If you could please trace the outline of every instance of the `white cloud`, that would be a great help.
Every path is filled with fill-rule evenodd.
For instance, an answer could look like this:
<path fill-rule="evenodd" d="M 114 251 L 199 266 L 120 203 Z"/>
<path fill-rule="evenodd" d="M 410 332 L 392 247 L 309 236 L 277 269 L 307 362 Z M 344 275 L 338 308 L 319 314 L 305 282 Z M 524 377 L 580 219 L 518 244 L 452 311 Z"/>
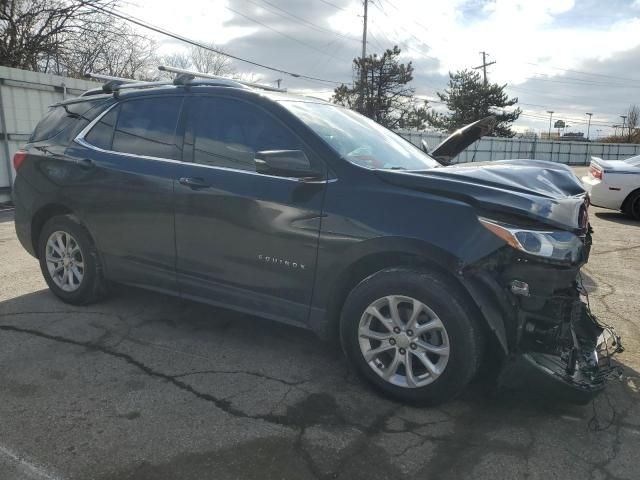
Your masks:
<path fill-rule="evenodd" d="M 485 50 L 496 64 L 489 67 L 490 80 L 522 87 L 526 92 L 516 91 L 522 100 L 541 105 L 527 108 L 543 114 L 548 103 L 557 111 L 564 109 L 577 116 L 584 116 L 584 111 L 599 111 L 610 112 L 615 88 L 608 89 L 603 96 L 590 98 L 588 88 L 571 90 L 570 86 L 545 82 L 550 91 L 540 94 L 542 82 L 530 83 L 530 77 L 544 75 L 548 78 L 568 73 L 560 69 L 589 70 L 583 66 L 591 62 L 591 71 L 607 74 L 596 67 L 640 45 L 640 0 L 635 0 L 625 12 L 595 11 L 599 3 L 574 0 L 377 0 L 369 5 L 369 51 L 377 51 L 398 42 L 406 59 L 413 61 L 418 79 L 415 84 L 418 93 L 430 97 L 444 86 L 444 76 L 450 71 L 477 66 L 482 62 L 478 51 Z M 138 0 L 139 4 L 122 7 L 130 14 L 194 39 L 216 43 L 234 54 L 300 73 L 338 80 L 350 79 L 352 70 L 350 59 L 359 54 L 358 40 L 362 33 L 362 2 L 358 0 L 331 0 L 343 9 L 337 9 L 317 0 L 269 0 L 272 6 L 260 0 L 156 0 L 152 3 Z M 228 6 L 314 47 L 309 48 L 230 12 Z M 301 22 L 278 14 L 273 4 L 335 33 L 320 33 Z M 285 78 L 285 84 L 311 92 L 326 89 L 326 85 Z M 181 48 L 178 42 L 165 40 L 161 45 L 161 53 Z M 617 100 L 619 110 L 628 99 L 621 94 Z M 589 13 L 594 21 L 585 21 L 583 13 Z M 253 68 L 240 64 L 235 64 L 240 70 Z M 571 95 L 581 95 L 581 100 L 571 99 Z M 260 74 L 274 76 L 261 70 L 255 71 Z M 337 34 L 352 37 L 348 41 Z"/>

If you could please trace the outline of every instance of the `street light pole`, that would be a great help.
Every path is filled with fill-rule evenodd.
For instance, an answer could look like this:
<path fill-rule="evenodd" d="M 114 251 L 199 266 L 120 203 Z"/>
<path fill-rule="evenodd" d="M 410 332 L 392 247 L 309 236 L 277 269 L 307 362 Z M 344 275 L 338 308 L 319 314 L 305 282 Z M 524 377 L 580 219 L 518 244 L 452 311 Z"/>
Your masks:
<path fill-rule="evenodd" d="M 620 119 L 621 117 L 623 119 L 623 123 L 621 129 L 621 135 L 623 138 L 624 134 L 624 131 L 626 123 L 626 120 L 627 116 L 625 115 L 620 115 Z"/>
<path fill-rule="evenodd" d="M 591 120 L 591 116 L 592 118 L 593 113 L 587 112 L 586 115 L 588 115 L 589 119 L 588 120 L 588 126 L 587 137 L 587 141 L 589 140 L 590 126 Z"/>
<path fill-rule="evenodd" d="M 550 114 L 549 126 L 548 135 L 548 139 L 551 140 L 551 130 L 552 118 L 554 111 L 548 111 L 546 112 Z"/>

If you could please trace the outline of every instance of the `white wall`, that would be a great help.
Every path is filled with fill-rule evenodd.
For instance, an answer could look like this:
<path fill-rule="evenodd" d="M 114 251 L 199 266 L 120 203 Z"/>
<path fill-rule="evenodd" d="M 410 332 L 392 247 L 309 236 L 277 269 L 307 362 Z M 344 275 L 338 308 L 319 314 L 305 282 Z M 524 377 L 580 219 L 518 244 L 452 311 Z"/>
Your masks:
<path fill-rule="evenodd" d="M 88 89 L 94 88 L 98 85 L 94 82 L 4 67 L 0 66 L 0 203 L 10 200 L 10 189 L 15 173 L 12 166 L 13 155 L 21 146 L 25 144 L 36 124 L 47 111 L 49 106 L 64 99 L 77 96 Z"/>

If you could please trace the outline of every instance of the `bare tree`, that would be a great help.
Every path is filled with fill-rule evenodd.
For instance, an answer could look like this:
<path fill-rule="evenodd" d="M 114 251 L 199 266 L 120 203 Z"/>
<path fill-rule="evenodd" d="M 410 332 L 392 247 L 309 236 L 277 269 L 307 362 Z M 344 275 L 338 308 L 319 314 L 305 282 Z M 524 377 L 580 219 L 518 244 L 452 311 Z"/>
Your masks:
<path fill-rule="evenodd" d="M 161 63 L 165 65 L 183 69 L 192 69 L 192 62 L 191 57 L 189 53 L 183 52 L 176 52 L 171 54 L 165 55 L 160 58 Z"/>
<path fill-rule="evenodd" d="M 16 68 L 47 71 L 57 62 L 67 49 L 72 38 L 82 33 L 85 22 L 96 15 L 95 7 L 113 7 L 118 0 L 85 0 L 78 2 L 59 0 L 1 0 L 0 5 L 0 64 Z"/>
<path fill-rule="evenodd" d="M 155 68 L 157 64 L 156 48 L 156 44 L 154 40 L 148 37 L 136 34 L 127 26 L 124 33 L 116 38 L 104 48 L 103 58 L 104 62 L 104 68 L 103 72 L 109 75 L 144 80 L 151 80 L 156 78 L 157 74 Z"/>
<path fill-rule="evenodd" d="M 190 51 L 191 61 L 194 69 L 202 73 L 207 73 L 215 75 L 226 76 L 233 74 L 234 72 L 230 59 L 228 57 L 210 50 L 195 46 L 193 46 Z M 213 48 L 219 49 L 213 44 L 208 44 Z"/>
<path fill-rule="evenodd" d="M 637 132 L 640 121 L 640 108 L 636 104 L 632 104 L 629 108 L 627 115 L 628 136 L 627 141 L 630 143 Z"/>
<path fill-rule="evenodd" d="M 56 56 L 53 62 L 46 59 L 52 73 L 63 74 L 74 77 L 81 77 L 87 72 L 91 72 L 130 78 L 146 79 L 153 78 L 152 68 L 156 62 L 155 55 L 156 45 L 152 39 L 136 32 L 130 26 L 123 22 L 115 22 L 107 15 L 102 14 L 86 19 L 81 26 L 82 35 L 73 35 L 66 44 L 66 48 Z"/>

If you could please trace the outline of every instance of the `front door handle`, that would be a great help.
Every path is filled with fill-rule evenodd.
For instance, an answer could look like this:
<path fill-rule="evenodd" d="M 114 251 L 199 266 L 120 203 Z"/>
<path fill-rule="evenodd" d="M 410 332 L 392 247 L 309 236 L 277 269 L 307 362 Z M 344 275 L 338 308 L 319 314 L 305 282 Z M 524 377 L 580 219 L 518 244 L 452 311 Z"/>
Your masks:
<path fill-rule="evenodd" d="M 199 177 L 182 177 L 178 180 L 180 184 L 187 186 L 194 190 L 199 189 L 209 188 L 211 185 L 206 182 L 203 178 Z"/>

